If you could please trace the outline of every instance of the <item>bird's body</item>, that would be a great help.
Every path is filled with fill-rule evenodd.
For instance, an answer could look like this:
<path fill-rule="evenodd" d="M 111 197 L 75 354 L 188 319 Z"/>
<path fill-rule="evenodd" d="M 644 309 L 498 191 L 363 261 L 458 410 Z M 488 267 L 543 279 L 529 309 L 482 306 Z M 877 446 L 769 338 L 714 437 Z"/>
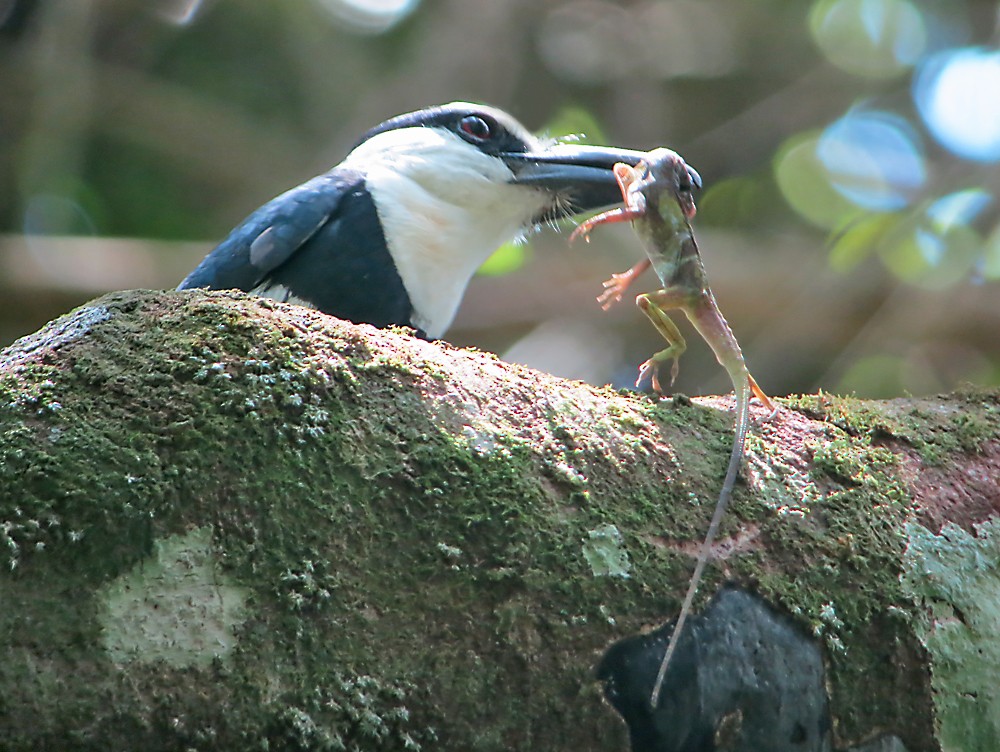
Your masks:
<path fill-rule="evenodd" d="M 546 219 L 611 204 L 617 199 L 613 163 L 638 161 L 639 152 L 547 142 L 533 136 L 519 123 L 501 110 L 467 103 L 454 103 L 394 117 L 368 132 L 342 162 L 328 172 L 278 196 L 250 215 L 181 283 L 180 288 L 236 289 L 314 307 L 345 319 L 382 326 L 407 324 L 432 339 L 442 336 L 453 319 L 465 289 L 474 272 L 496 248 Z"/>

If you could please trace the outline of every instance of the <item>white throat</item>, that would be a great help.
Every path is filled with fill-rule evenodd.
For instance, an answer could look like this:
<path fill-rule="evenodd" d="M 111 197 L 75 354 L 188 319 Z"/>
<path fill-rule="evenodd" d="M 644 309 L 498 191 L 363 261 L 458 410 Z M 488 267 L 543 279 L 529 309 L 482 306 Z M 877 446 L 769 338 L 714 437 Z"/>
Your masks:
<path fill-rule="evenodd" d="M 488 156 L 474 146 L 439 128 L 417 127 L 389 131 L 374 136 L 349 154 L 343 165 L 365 173 L 367 188 L 374 200 L 389 248 L 414 309 L 413 323 L 433 338 L 441 337 L 452 322 L 467 285 L 473 274 L 495 249 L 524 230 L 542 210 L 549 199 L 543 191 L 510 184 L 513 175 L 500 159 Z"/>

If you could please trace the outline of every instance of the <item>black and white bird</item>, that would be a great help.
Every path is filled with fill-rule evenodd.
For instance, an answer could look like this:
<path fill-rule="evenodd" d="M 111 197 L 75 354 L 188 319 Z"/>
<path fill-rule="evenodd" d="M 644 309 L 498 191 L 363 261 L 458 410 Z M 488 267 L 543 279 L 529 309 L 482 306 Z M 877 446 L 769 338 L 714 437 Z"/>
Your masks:
<path fill-rule="evenodd" d="M 616 162 L 637 163 L 643 154 L 630 150 L 565 143 L 537 138 L 510 115 L 496 108 L 458 102 L 393 117 L 369 131 L 339 165 L 266 203 L 232 231 L 178 287 L 185 288 L 238 289 L 266 297 L 305 305 L 344 319 L 377 326 L 406 325 L 432 340 L 441 337 L 451 324 L 470 278 L 497 247 L 542 223 L 615 203 L 622 199 L 611 169 Z"/>

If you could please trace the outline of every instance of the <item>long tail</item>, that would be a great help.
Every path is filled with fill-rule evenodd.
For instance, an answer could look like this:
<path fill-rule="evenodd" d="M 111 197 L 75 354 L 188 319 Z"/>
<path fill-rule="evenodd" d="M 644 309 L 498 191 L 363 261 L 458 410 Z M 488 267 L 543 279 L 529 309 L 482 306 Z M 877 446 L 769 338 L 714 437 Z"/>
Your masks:
<path fill-rule="evenodd" d="M 653 711 L 657 708 L 667 668 L 678 644 L 712 548 L 719 527 L 728 506 L 742 459 L 749 421 L 750 384 L 748 375 L 742 379 L 742 386 L 736 390 L 736 422 L 733 445 L 723 485 L 705 538 L 700 549 L 695 568 L 682 607 L 659 668 L 650 699 L 650 704 Z"/>

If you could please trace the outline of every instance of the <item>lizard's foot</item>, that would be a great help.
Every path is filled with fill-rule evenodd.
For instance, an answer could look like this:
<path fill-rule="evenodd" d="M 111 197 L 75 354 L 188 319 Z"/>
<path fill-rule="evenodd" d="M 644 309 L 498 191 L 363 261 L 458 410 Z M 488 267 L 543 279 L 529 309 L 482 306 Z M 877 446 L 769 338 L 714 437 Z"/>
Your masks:
<path fill-rule="evenodd" d="M 587 242 L 589 242 L 590 233 L 594 227 L 604 224 L 615 223 L 632 220 L 635 215 L 633 211 L 625 207 L 618 208 L 609 210 L 589 218 L 577 226 L 571 234 L 569 240 L 571 243 L 581 237 Z"/>
<path fill-rule="evenodd" d="M 679 372 L 679 354 L 676 355 L 667 353 L 666 357 L 660 357 L 664 353 L 658 353 L 639 366 L 639 374 L 635 384 L 637 388 L 644 382 L 647 377 L 651 377 L 651 381 L 654 391 L 658 394 L 665 393 L 661 386 L 658 375 L 660 366 L 664 359 L 672 359 L 670 386 L 672 387 Z"/>
<path fill-rule="evenodd" d="M 588 243 L 590 242 L 590 231 L 596 223 L 592 219 L 583 222 L 575 228 L 569 237 L 569 242 L 572 243 L 581 238 Z"/>
<path fill-rule="evenodd" d="M 635 276 L 630 269 L 629 271 L 613 274 L 612 278 L 603 282 L 605 290 L 597 299 L 603 310 L 608 310 L 613 304 L 621 301 L 624 294 L 632 282 Z"/>

